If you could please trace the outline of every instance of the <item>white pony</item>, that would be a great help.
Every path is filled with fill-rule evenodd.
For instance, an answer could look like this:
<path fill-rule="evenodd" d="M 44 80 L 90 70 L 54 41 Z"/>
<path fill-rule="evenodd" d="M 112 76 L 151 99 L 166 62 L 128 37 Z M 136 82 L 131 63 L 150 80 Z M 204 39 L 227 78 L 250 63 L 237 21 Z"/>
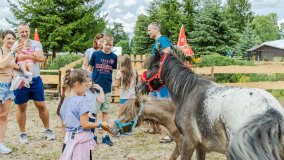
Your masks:
<path fill-rule="evenodd" d="M 151 89 L 155 90 L 159 88 L 164 84 L 167 86 L 172 100 L 176 109 L 175 116 L 175 122 L 177 127 L 183 136 L 181 151 L 181 160 L 191 159 L 192 154 L 197 148 L 197 160 L 204 160 L 206 151 L 215 151 L 221 153 L 226 154 L 228 159 L 237 160 L 283 160 L 284 145 L 284 109 L 276 99 L 269 93 L 264 90 L 240 87 L 232 87 L 219 85 L 212 81 L 197 77 L 190 69 L 186 67 L 180 59 L 173 53 L 164 54 L 155 50 L 155 54 L 148 59 L 148 69 L 143 75 L 142 79 L 137 86 L 138 90 L 143 93 L 148 93 Z"/>

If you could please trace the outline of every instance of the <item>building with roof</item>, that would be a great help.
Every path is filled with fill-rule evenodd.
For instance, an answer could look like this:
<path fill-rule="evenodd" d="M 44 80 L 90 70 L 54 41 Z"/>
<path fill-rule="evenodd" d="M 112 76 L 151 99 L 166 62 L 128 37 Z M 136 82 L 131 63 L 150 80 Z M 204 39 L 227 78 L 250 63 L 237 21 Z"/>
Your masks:
<path fill-rule="evenodd" d="M 255 46 L 245 51 L 249 53 L 248 54 L 249 60 L 256 59 L 254 60 L 262 61 L 264 57 L 266 57 L 271 61 L 272 61 L 274 57 L 282 57 L 284 60 L 284 40 L 277 40 L 273 41 L 265 42 L 260 45 Z"/>

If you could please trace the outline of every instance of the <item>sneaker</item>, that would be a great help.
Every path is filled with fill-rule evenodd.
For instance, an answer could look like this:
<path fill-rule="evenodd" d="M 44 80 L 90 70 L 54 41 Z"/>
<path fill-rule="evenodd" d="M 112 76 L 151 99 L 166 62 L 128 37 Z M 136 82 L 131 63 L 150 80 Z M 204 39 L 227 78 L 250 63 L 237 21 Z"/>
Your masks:
<path fill-rule="evenodd" d="M 28 76 L 32 76 L 34 74 L 32 73 L 27 71 L 23 73 L 25 74 L 23 75 Z"/>
<path fill-rule="evenodd" d="M 111 135 L 114 137 L 121 138 L 125 137 L 119 133 L 115 134 L 117 135 Z"/>
<path fill-rule="evenodd" d="M 23 144 L 28 144 L 28 142 L 27 133 L 21 133 L 20 136 L 20 143 Z"/>
<path fill-rule="evenodd" d="M 97 145 L 97 136 L 94 136 L 94 139 Z"/>
<path fill-rule="evenodd" d="M 128 135 L 129 136 L 133 134 L 129 132 L 128 132 L 126 132 L 122 135 Z"/>
<path fill-rule="evenodd" d="M 11 82 L 10 92 L 11 91 L 18 89 L 22 89 L 21 88 L 25 83 L 24 78 L 16 75 L 17 76 L 14 76 Z"/>
<path fill-rule="evenodd" d="M 108 135 L 104 136 L 106 137 L 102 137 L 102 142 L 103 144 L 107 144 L 109 146 L 113 146 L 113 143 L 110 139 Z"/>
<path fill-rule="evenodd" d="M 50 129 L 46 129 L 45 132 L 45 136 L 47 139 L 48 140 L 54 140 L 55 138 L 53 131 Z"/>
<path fill-rule="evenodd" d="M 6 147 L 4 143 L 0 143 L 0 153 L 4 154 L 8 154 L 8 153 L 12 152 L 12 149 Z"/>

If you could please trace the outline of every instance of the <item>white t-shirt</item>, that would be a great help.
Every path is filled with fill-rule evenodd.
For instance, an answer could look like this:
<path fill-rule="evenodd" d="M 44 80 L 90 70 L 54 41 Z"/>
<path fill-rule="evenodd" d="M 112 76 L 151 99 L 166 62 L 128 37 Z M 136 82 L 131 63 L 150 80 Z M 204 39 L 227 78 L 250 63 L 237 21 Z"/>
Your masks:
<path fill-rule="evenodd" d="M 42 46 L 40 42 L 32 40 L 30 40 L 31 42 L 31 47 L 32 47 L 34 51 L 41 50 L 42 52 Z M 40 69 L 39 62 L 35 62 L 34 65 L 33 71 L 33 75 L 31 76 L 36 77 L 40 76 Z M 15 71 L 17 70 L 13 71 L 16 72 L 14 73 L 22 77 L 26 77 L 25 76 L 21 71 Z M 14 48 L 18 45 L 18 41 L 16 41 L 12 47 L 13 48 Z"/>
<path fill-rule="evenodd" d="M 135 84 L 134 84 L 136 76 L 136 73 L 133 69 L 133 73 L 134 73 L 130 83 L 130 87 L 126 90 L 123 90 L 122 78 L 122 74 L 120 70 L 118 70 L 117 74 L 116 79 L 121 79 L 120 92 L 120 99 L 127 99 L 134 98 L 135 94 Z"/>
<path fill-rule="evenodd" d="M 88 108 L 90 111 L 90 113 L 94 113 L 96 109 L 96 97 L 97 93 L 96 92 L 92 93 L 89 89 L 85 91 L 85 94 Z"/>
<path fill-rule="evenodd" d="M 90 60 L 93 53 L 94 52 L 95 52 L 94 48 L 90 48 L 85 51 L 85 54 Z"/>

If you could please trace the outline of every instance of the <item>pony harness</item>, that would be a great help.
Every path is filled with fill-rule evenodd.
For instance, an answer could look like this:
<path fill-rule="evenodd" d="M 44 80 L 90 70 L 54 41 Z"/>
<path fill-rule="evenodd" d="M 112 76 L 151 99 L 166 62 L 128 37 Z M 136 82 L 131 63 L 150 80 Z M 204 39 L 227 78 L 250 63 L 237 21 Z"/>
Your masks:
<path fill-rule="evenodd" d="M 130 131 L 131 133 L 134 129 L 137 123 L 138 119 L 141 115 L 143 108 L 143 101 L 141 101 L 141 106 L 139 112 L 135 118 L 131 121 L 123 124 L 122 125 L 116 117 L 115 121 L 117 124 L 120 130 L 120 133 L 123 134 L 124 134 L 124 132 L 123 127 L 131 125 L 131 129 Z"/>
<path fill-rule="evenodd" d="M 146 72 L 148 71 L 144 71 L 142 75 L 141 74 L 141 79 L 143 83 L 144 83 L 149 86 L 150 92 L 156 91 L 159 91 L 165 84 L 163 82 L 160 78 L 161 70 L 162 70 L 162 66 L 163 62 L 168 54 L 169 53 L 165 53 L 162 57 L 159 70 L 157 74 L 156 74 L 152 77 L 148 79 L 147 80 Z M 158 89 L 154 90 L 150 83 L 150 82 L 154 80 L 156 78 L 158 78 L 161 85 Z"/>

